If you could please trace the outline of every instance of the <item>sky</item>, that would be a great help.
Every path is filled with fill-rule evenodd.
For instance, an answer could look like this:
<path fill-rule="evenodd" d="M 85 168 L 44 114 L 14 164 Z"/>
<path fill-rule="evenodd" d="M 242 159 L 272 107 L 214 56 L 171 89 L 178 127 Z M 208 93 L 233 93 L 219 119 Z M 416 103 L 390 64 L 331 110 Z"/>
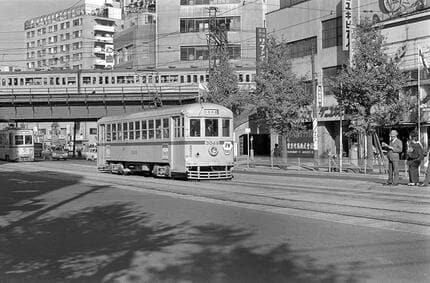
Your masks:
<path fill-rule="evenodd" d="M 0 0 L 0 66 L 16 66 L 22 68 L 25 66 L 26 47 L 25 43 L 24 22 L 29 19 L 46 14 L 59 10 L 68 8 L 80 1 L 78 0 Z"/>

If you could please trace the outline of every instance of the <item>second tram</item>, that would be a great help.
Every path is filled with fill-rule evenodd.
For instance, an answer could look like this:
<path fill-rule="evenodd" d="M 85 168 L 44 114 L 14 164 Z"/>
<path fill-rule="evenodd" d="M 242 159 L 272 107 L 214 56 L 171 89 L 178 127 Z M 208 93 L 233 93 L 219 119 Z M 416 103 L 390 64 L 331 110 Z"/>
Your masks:
<path fill-rule="evenodd" d="M 8 127 L 0 131 L 0 159 L 8 161 L 34 161 L 34 148 L 33 131 L 29 129 L 23 129 Z"/>

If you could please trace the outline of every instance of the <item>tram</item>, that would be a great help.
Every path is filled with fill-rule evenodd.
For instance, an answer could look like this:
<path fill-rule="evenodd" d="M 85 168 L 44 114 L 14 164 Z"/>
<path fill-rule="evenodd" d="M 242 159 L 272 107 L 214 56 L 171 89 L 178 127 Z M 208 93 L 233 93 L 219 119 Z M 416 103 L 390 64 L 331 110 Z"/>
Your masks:
<path fill-rule="evenodd" d="M 231 179 L 233 164 L 233 113 L 228 109 L 219 105 L 208 103 L 195 103 L 170 108 L 158 109 L 126 115 L 101 118 L 98 122 L 98 129 L 99 138 L 97 163 L 99 170 L 122 174 L 146 172 L 158 177 L 194 179 L 198 180 L 209 179 Z"/>
<path fill-rule="evenodd" d="M 18 128 L 8 127 L 0 131 L 0 159 L 8 161 L 34 161 L 34 149 L 33 130 L 29 129 L 22 129 Z"/>

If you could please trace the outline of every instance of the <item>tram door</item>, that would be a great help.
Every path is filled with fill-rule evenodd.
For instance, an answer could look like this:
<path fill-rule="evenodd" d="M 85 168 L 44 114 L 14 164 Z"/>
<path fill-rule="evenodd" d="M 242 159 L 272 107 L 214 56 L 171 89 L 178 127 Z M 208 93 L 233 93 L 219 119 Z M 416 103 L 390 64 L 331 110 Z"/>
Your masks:
<path fill-rule="evenodd" d="M 100 124 L 99 126 L 98 133 L 98 137 L 97 160 L 97 164 L 98 166 L 102 166 L 105 164 L 106 160 L 106 133 L 105 124 Z"/>

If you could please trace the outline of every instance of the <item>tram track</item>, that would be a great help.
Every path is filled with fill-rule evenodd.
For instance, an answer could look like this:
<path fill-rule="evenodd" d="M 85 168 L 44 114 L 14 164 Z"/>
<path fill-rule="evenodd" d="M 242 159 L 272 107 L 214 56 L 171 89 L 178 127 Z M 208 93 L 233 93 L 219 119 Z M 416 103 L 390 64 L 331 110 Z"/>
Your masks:
<path fill-rule="evenodd" d="M 321 213 L 335 217 L 339 216 L 372 221 L 381 221 L 430 228 L 430 222 L 421 220 L 418 218 L 428 218 L 429 212 L 410 211 L 399 209 L 337 203 L 329 201 L 300 200 L 293 198 L 273 196 L 273 193 L 281 192 L 308 193 L 319 195 L 333 192 L 319 186 L 315 189 L 308 186 L 290 184 L 286 186 L 272 183 L 253 183 L 249 181 L 239 181 L 223 182 L 219 181 L 197 183 L 158 179 L 152 179 L 139 176 L 123 176 L 95 174 L 78 165 L 70 164 L 68 172 L 72 174 L 81 174 L 85 176 L 87 181 L 108 183 L 114 186 L 125 186 L 135 190 L 142 190 L 157 193 L 166 193 L 186 198 L 209 199 L 224 203 L 235 203 L 248 206 L 263 206 L 274 209 L 290 209 L 307 213 Z M 359 196 L 347 195 L 342 197 L 367 199 L 371 200 L 371 197 L 375 197 L 374 192 L 384 196 L 384 200 L 389 200 L 388 196 L 394 197 L 392 193 L 376 192 L 372 191 L 371 193 L 359 194 Z M 65 171 L 57 166 L 52 167 L 44 164 L 43 169 L 58 171 Z M 244 190 L 251 188 L 256 189 L 264 189 L 262 193 L 258 194 Z M 412 201 L 408 200 L 410 204 L 418 204 L 425 205 L 429 201 Z M 345 189 L 335 188 L 336 195 L 349 192 Z M 402 194 L 396 197 L 411 197 L 408 195 Z M 360 192 L 360 189 L 354 189 L 355 193 Z M 216 190 L 210 188 L 216 186 Z M 142 178 L 145 182 L 141 183 Z M 424 196 L 415 196 L 420 198 Z"/>
<path fill-rule="evenodd" d="M 374 190 L 368 191 L 363 191 L 363 189 L 359 189 L 351 188 L 344 189 L 332 187 L 328 188 L 327 186 L 314 186 L 316 185 L 308 186 L 291 184 L 285 185 L 278 184 L 272 183 L 259 183 L 247 181 L 236 181 L 231 181 L 235 184 L 241 185 L 249 187 L 262 188 L 269 190 L 287 190 L 287 191 L 300 193 L 304 192 L 318 194 L 324 193 L 324 194 L 340 196 L 347 196 L 355 198 L 368 199 L 369 197 L 376 198 L 380 200 L 395 200 L 402 203 L 417 204 L 430 204 L 430 195 L 426 196 L 421 194 L 414 195 L 396 192 L 379 192 Z M 221 181 L 219 184 L 223 184 Z M 420 199 L 418 201 L 414 199 Z"/>

